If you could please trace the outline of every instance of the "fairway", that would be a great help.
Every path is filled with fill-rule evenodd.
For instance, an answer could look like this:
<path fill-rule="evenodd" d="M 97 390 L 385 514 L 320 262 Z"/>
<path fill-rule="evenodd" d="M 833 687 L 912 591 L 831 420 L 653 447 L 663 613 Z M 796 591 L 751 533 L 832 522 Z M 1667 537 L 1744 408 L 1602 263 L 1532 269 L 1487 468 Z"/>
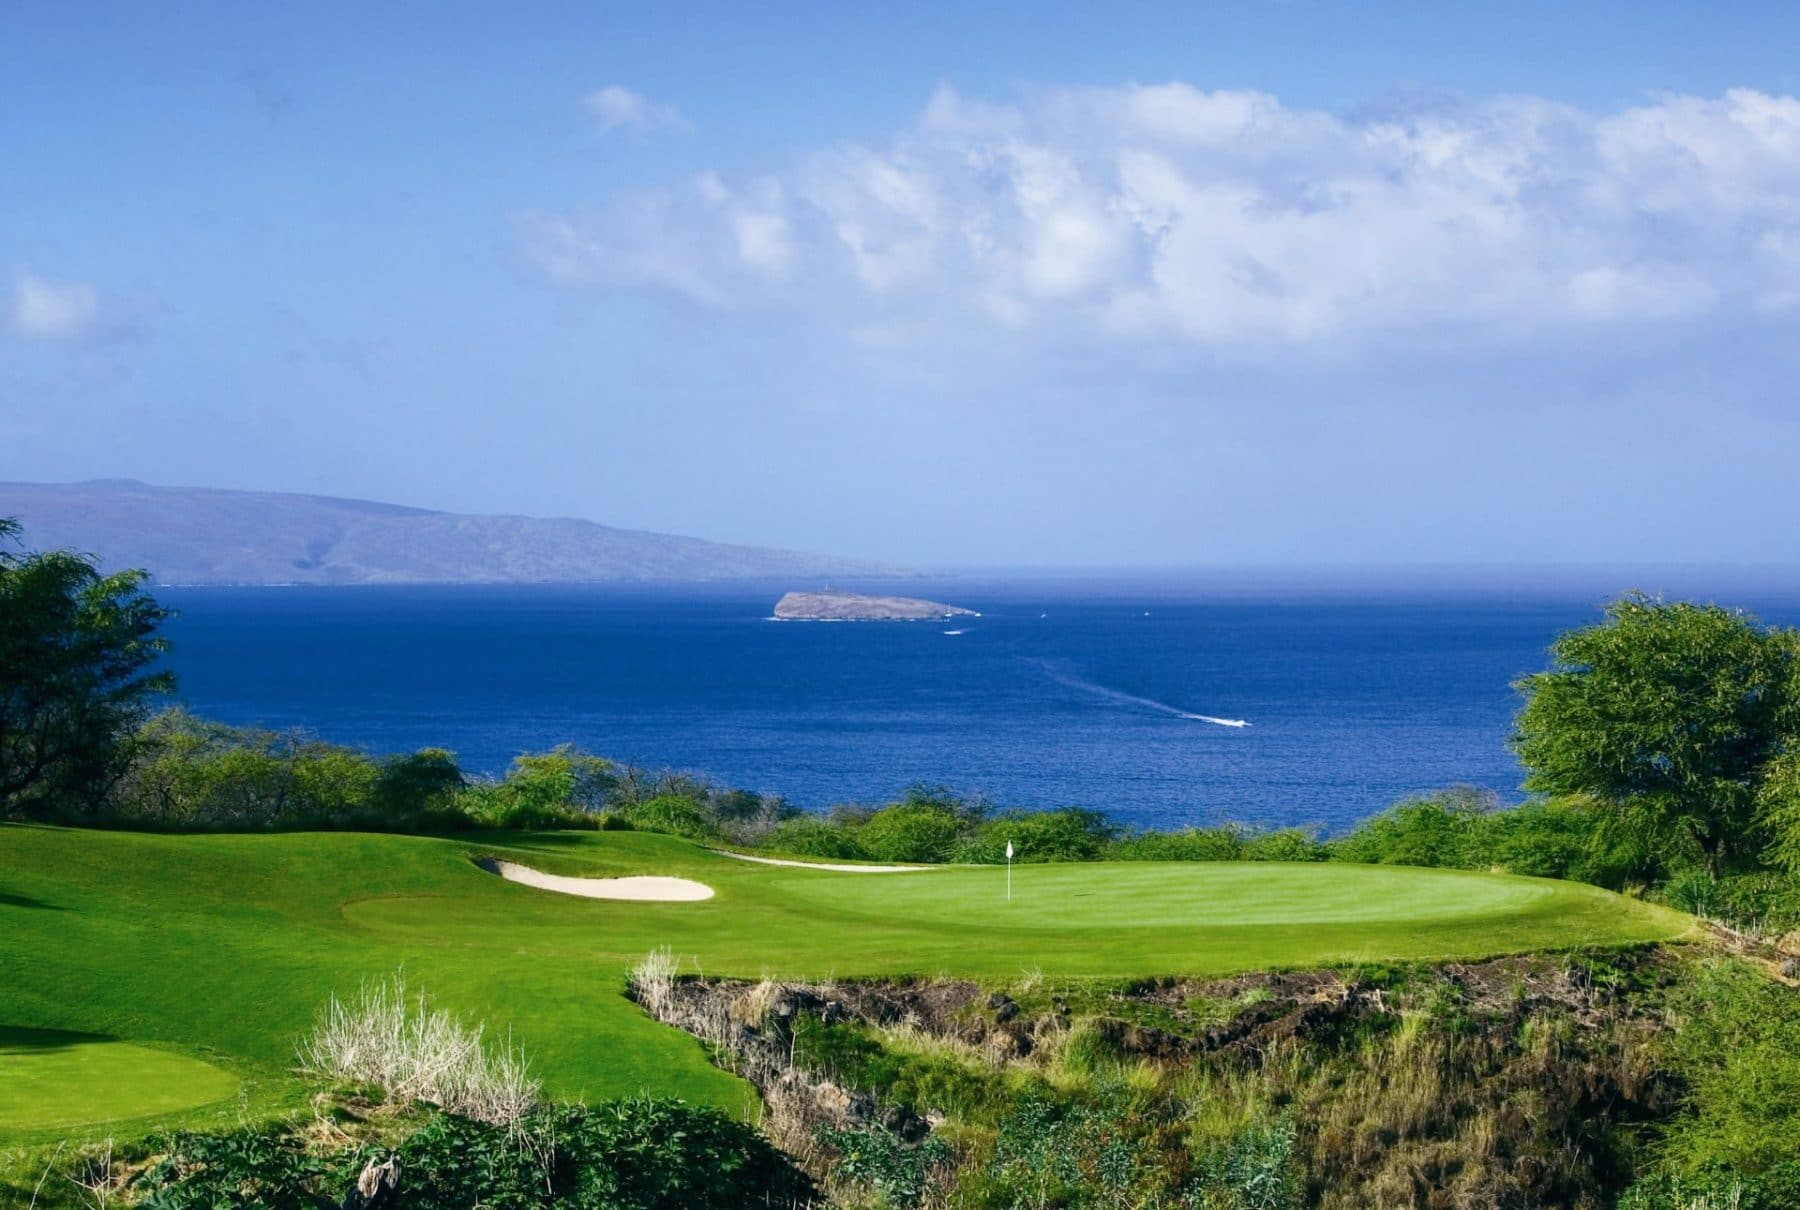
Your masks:
<path fill-rule="evenodd" d="M 121 1099 L 69 1117 L 70 1096 L 0 1097 L 0 1142 L 90 1122 L 164 1114 L 241 1095 L 252 1108 L 297 1104 L 302 1088 L 290 1072 L 295 1043 L 325 998 L 404 967 L 410 985 L 523 1044 L 553 1094 L 590 1099 L 655 1090 L 749 1114 L 756 1104 L 748 1087 L 709 1065 L 698 1043 L 651 1022 L 621 995 L 626 969 L 652 947 L 670 945 L 689 971 L 810 978 L 914 974 L 1013 980 L 1029 968 L 1053 980 L 1202 974 L 1363 961 L 1478 957 L 1511 951 L 1654 940 L 1685 932 L 1688 917 L 1584 885 L 1463 872 L 1329 864 L 1123 863 L 1018 867 L 1009 903 L 1002 869 L 966 866 L 878 876 L 743 863 L 671 837 L 629 833 L 566 833 L 446 839 L 354 834 L 173 836 L 0 826 L 0 1027 L 87 1034 L 19 1056 L 0 1050 L 0 1064 L 26 1061 L 40 1087 L 102 1071 Z M 578 877 L 675 876 L 707 884 L 715 896 L 695 903 L 592 900 L 508 882 L 476 867 L 474 856 L 498 856 L 547 873 Z"/>

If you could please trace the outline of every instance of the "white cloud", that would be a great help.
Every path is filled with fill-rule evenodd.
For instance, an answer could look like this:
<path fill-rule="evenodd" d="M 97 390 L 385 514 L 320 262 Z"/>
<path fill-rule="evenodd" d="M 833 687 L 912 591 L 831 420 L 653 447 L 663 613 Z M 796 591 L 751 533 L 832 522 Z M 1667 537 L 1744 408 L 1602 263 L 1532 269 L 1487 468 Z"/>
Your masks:
<path fill-rule="evenodd" d="M 61 283 L 48 281 L 28 272 L 21 272 L 15 279 L 11 311 L 12 327 L 21 335 L 32 339 L 67 340 L 84 336 L 93 329 L 99 317 L 100 310 L 98 294 L 92 286 L 76 282 Z"/>
<path fill-rule="evenodd" d="M 620 85 L 608 85 L 588 95 L 583 102 L 605 130 L 626 129 L 638 132 L 646 132 L 659 129 L 690 130 L 690 125 L 684 116 L 674 107 L 654 102 L 642 95 Z"/>
<path fill-rule="evenodd" d="M 1363 118 L 1289 107 L 1265 93 L 1205 91 L 1177 84 L 1052 91 L 1008 107 L 974 102 L 941 88 L 914 122 L 878 144 L 815 149 L 773 176 L 736 182 L 710 173 L 666 189 L 610 199 L 593 213 L 532 219 L 532 252 L 558 282 L 664 289 L 711 307 L 792 307 L 863 341 L 867 332 L 927 334 L 982 323 L 1057 339 L 1160 340 L 1197 348 L 1266 351 L 1443 334 L 1490 347 L 1576 338 L 1610 327 L 1790 311 L 1800 291 L 1800 100 L 1738 89 L 1716 98 L 1672 96 L 1602 115 L 1527 96 Z M 634 124 L 646 103 L 621 89 L 614 124 Z"/>

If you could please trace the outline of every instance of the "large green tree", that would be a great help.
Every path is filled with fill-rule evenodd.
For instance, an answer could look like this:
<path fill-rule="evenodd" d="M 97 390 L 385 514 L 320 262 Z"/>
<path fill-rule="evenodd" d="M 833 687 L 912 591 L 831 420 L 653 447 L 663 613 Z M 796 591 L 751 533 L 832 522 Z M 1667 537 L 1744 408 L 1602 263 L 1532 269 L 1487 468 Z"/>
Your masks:
<path fill-rule="evenodd" d="M 102 573 L 90 558 L 64 551 L 26 552 L 20 547 L 18 522 L 0 517 L 0 814 L 52 817 L 81 814 L 104 796 L 128 763 L 133 735 L 161 695 L 173 690 L 172 674 L 156 665 L 166 644 L 157 631 L 167 614 L 144 589 L 145 572 Z"/>
<path fill-rule="evenodd" d="M 1632 594 L 1608 606 L 1603 623 L 1563 634 L 1551 648 L 1554 666 L 1517 682 L 1527 699 L 1518 719 L 1514 748 L 1528 772 L 1527 789 L 1578 798 L 1602 812 L 1613 835 L 1637 853 L 1646 874 L 1698 859 L 1716 874 L 1760 856 L 1769 839 L 1759 799 L 1769 770 L 1800 738 L 1800 636 L 1790 629 L 1766 627 L 1744 612 Z"/>

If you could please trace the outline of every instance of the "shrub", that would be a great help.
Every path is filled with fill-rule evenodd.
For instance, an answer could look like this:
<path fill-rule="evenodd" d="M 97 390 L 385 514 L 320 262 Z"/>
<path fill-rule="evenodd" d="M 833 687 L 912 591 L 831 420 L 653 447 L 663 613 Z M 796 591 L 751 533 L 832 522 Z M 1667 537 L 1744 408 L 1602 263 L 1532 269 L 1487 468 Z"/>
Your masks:
<path fill-rule="evenodd" d="M 632 998 L 654 1018 L 662 1020 L 673 1000 L 675 982 L 679 969 L 679 962 L 667 946 L 650 951 L 627 975 L 627 989 Z"/>
<path fill-rule="evenodd" d="M 314 1193 L 331 1169 L 325 1160 L 310 1153 L 303 1140 L 285 1132 L 246 1129 L 224 1134 L 178 1133 L 161 1141 L 162 1157 L 135 1178 L 133 1184 L 147 1195 L 138 1204 L 141 1210 L 313 1210 L 320 1204 Z"/>
<path fill-rule="evenodd" d="M 1057 1101 L 1035 1089 L 1021 1096 L 999 1126 L 990 1156 L 959 1189 L 968 1205 L 983 1207 L 1051 1206 L 1084 1207 L 1174 1205 L 1186 1165 L 1179 1150 L 1170 1148 L 1159 1117 L 1118 1086 L 1107 1086 L 1080 1100 Z"/>
<path fill-rule="evenodd" d="M 436 1112 L 391 1149 L 347 1148 L 330 1158 L 312 1154 L 301 1137 L 286 1131 L 247 1129 L 219 1135 L 179 1134 L 165 1141 L 166 1157 L 135 1178 L 148 1210 L 307 1210 L 340 1203 L 362 1168 L 371 1161 L 397 1158 L 400 1174 L 398 1206 L 411 1210 L 465 1210 L 475 1206 L 525 1210 L 555 1207 L 576 1210 L 730 1210 L 752 1206 L 787 1207 L 813 1203 L 811 1182 L 749 1127 L 713 1110 L 666 1099 L 640 1098 L 591 1107 L 563 1105 L 540 1108 L 509 1128 Z"/>
<path fill-rule="evenodd" d="M 370 806 L 377 817 L 398 822 L 414 820 L 447 812 L 466 783 L 453 754 L 441 748 L 425 748 L 410 754 L 393 756 L 382 762 L 369 796 Z"/>
<path fill-rule="evenodd" d="M 1777 1204 L 1766 1199 L 1755 1186 L 1730 1173 L 1712 1173 L 1685 1179 L 1664 1172 L 1638 1180 L 1620 1197 L 1616 1210 L 1776 1210 Z"/>
<path fill-rule="evenodd" d="M 700 803 L 690 798 L 673 795 L 662 795 L 640 802 L 629 804 L 622 809 L 621 814 L 635 829 L 660 832 L 695 839 L 710 840 L 718 838 L 718 830 L 703 811 Z"/>
<path fill-rule="evenodd" d="M 1485 816 L 1471 856 L 1478 865 L 1493 865 L 1512 873 L 1539 877 L 1574 878 L 1616 887 L 1623 885 L 1626 863 L 1611 861 L 1599 834 L 1598 819 L 1574 799 L 1536 800 Z"/>
<path fill-rule="evenodd" d="M 816 817 L 803 816 L 788 819 L 774 827 L 764 838 L 763 844 L 766 848 L 799 856 L 841 860 L 859 860 L 868 858 L 868 852 L 846 828 Z"/>
<path fill-rule="evenodd" d="M 456 800 L 464 781 L 452 755 L 441 749 L 426 749 L 377 761 L 354 749 L 322 742 L 299 732 L 279 732 L 209 723 L 177 709 L 152 718 L 136 738 L 137 758 L 113 792 L 110 821 L 179 829 L 280 829 L 334 827 L 412 830 L 454 827 L 464 822 Z"/>
<path fill-rule="evenodd" d="M 1721 920 L 1741 930 L 1766 934 L 1784 933 L 1800 926 L 1800 877 L 1771 870 L 1713 879 L 1703 871 L 1693 871 L 1674 880 L 1666 891 L 1671 902 L 1687 911 Z"/>
<path fill-rule="evenodd" d="M 1365 821 L 1331 846 L 1334 859 L 1351 862 L 1458 868 L 1477 868 L 1489 864 L 1481 851 L 1484 819 L 1494 811 L 1495 803 L 1491 794 L 1471 788 L 1455 788 L 1429 796 L 1405 801 Z"/>
<path fill-rule="evenodd" d="M 395 1149 L 404 1174 L 405 1205 L 423 1210 L 464 1210 L 470 1206 L 575 1207 L 584 1210 L 676 1210 L 805 1204 L 811 1183 L 751 1128 L 709 1108 L 690 1106 L 678 1100 L 638 1098 L 594 1107 L 556 1106 L 539 1110 L 524 1122 L 518 1136 L 464 1119 L 442 1114 Z"/>
<path fill-rule="evenodd" d="M 900 803 L 877 810 L 855 833 L 856 840 L 872 858 L 880 861 L 937 863 L 950 860 L 963 827 L 958 816 L 945 807 L 930 804 Z"/>
<path fill-rule="evenodd" d="M 1190 1186 L 1185 1199 L 1188 1205 L 1206 1210 L 1294 1210 L 1303 1205 L 1303 1187 L 1295 1157 L 1296 1129 L 1291 1119 L 1248 1124 L 1226 1143 L 1211 1147 L 1201 1157 L 1195 1179 Z"/>
<path fill-rule="evenodd" d="M 1661 1144 L 1665 1170 L 1684 1180 L 1701 1179 L 1718 1172 L 1734 1173 L 1759 1186 L 1775 1205 L 1800 1205 L 1800 1155 L 1795 1155 L 1794 1140 L 1800 1136 L 1800 997 L 1746 965 L 1722 960 L 1707 966 L 1670 999 L 1680 1021 L 1669 1047 L 1669 1061 L 1688 1086 L 1686 1112 L 1666 1127 Z"/>
<path fill-rule="evenodd" d="M 1325 860 L 1330 850 L 1312 832 L 1299 828 L 1286 828 L 1252 835 L 1246 838 L 1243 847 L 1243 858 L 1254 861 L 1287 862 L 1312 862 Z"/>
<path fill-rule="evenodd" d="M 1135 833 L 1116 842 L 1106 856 L 1119 860 L 1158 861 L 1236 861 L 1245 857 L 1245 838 L 1242 830 L 1233 825 L 1207 828 L 1187 828 L 1169 832 L 1151 831 Z"/>
<path fill-rule="evenodd" d="M 950 1160 L 950 1149 L 939 1139 L 930 1136 L 917 1145 L 906 1144 L 891 1132 L 877 1127 L 825 1128 L 817 1130 L 816 1140 L 837 1153 L 833 1171 L 847 1183 L 872 1189 L 880 1195 L 884 1204 L 893 1207 L 918 1206 L 934 1188 L 934 1176 Z"/>
<path fill-rule="evenodd" d="M 350 1004 L 332 996 L 300 1048 L 301 1069 L 339 1084 L 374 1086 L 390 1103 L 403 1105 L 420 1100 L 483 1123 L 506 1124 L 518 1121 L 537 1104 L 540 1085 L 531 1077 L 527 1060 L 509 1043 L 496 1052 L 483 1045 L 483 1026 L 468 1027 L 446 1011 L 432 1009 L 422 993 L 410 999 L 401 976 L 365 985 Z"/>
<path fill-rule="evenodd" d="M 975 832 L 958 843 L 952 856 L 959 862 L 996 864 L 1004 861 L 1008 842 L 1014 844 L 1015 860 L 1025 863 L 1099 860 L 1118 831 L 1101 812 L 1072 807 L 1048 812 L 1011 812 L 988 819 Z"/>

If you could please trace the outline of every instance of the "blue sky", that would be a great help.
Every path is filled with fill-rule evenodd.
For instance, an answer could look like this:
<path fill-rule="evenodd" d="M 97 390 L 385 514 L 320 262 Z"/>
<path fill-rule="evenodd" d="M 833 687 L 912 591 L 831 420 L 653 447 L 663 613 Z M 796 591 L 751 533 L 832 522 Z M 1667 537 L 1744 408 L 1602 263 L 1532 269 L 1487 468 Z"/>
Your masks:
<path fill-rule="evenodd" d="M 1795 562 L 1800 450 L 1800 9 L 1790 5 L 1293 3 L 1050 5 L 302 5 L 9 4 L 0 26 L 0 479 L 109 477 L 364 496 L 459 510 L 544 514 L 928 564 L 1281 564 L 1435 562 Z"/>

